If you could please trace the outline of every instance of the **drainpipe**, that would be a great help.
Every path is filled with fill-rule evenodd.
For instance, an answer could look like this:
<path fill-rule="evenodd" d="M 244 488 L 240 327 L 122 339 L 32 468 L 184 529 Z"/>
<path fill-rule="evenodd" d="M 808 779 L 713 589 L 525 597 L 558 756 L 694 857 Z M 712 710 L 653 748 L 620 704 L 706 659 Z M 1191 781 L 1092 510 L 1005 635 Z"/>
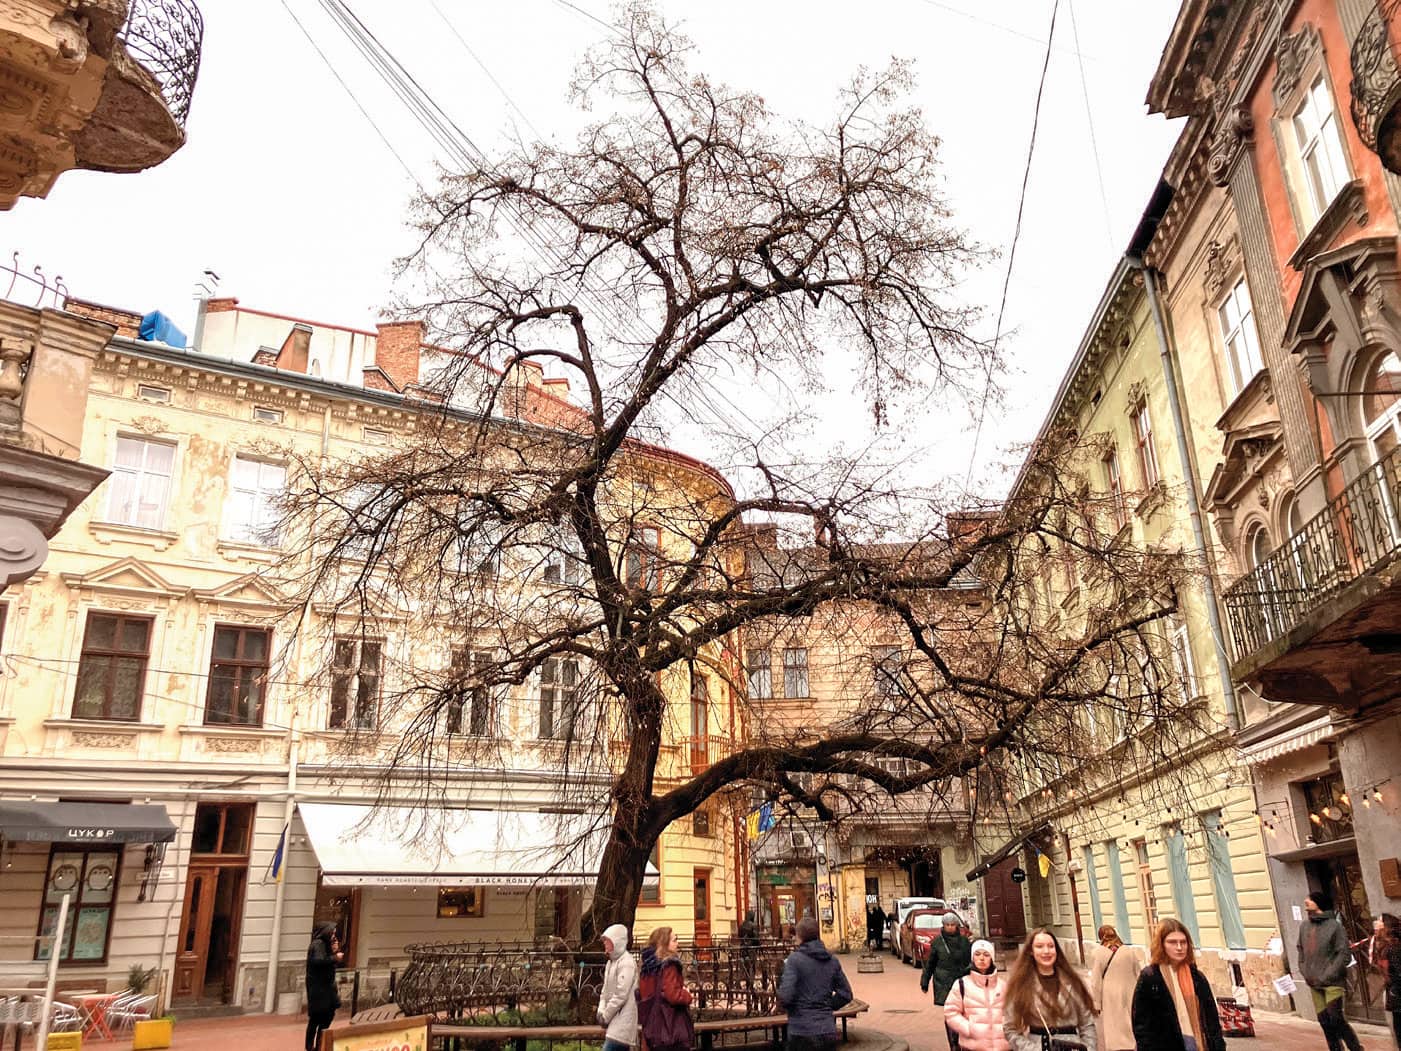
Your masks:
<path fill-rule="evenodd" d="M 290 822 L 293 818 L 296 804 L 298 757 L 300 733 L 297 727 L 297 711 L 293 709 L 289 747 L 287 796 L 284 808 L 284 825 L 282 833 L 282 862 L 275 890 L 268 969 L 264 1001 L 264 1013 L 271 1014 L 275 1009 L 278 990 L 277 972 L 280 961 L 280 948 L 287 886 L 286 871 L 290 858 L 291 842 Z"/>

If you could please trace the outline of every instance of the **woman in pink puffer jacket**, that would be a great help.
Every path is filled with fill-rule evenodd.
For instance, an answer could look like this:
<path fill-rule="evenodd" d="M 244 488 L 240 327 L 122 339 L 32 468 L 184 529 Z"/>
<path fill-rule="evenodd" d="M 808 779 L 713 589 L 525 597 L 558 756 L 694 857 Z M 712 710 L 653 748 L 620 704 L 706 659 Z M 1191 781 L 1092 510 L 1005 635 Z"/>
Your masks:
<path fill-rule="evenodd" d="M 1005 980 L 996 970 L 993 945 L 985 940 L 977 940 L 972 945 L 972 971 L 955 983 L 944 1006 L 944 1023 L 959 1036 L 959 1051 L 1011 1051 L 1004 1032 L 1003 1019 L 1003 1004 L 1005 992 Z"/>

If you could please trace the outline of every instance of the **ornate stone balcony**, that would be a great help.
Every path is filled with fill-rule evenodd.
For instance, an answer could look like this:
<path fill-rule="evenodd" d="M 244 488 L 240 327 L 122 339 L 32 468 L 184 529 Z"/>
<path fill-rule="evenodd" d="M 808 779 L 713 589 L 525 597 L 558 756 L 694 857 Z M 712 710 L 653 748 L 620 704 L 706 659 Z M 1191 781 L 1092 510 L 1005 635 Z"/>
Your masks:
<path fill-rule="evenodd" d="M 46 197 L 60 173 L 74 168 L 112 172 L 134 172 L 159 164 L 184 145 L 184 127 L 199 66 L 203 22 L 194 0 L 13 0 L 0 6 L 0 209 L 10 209 L 20 196 Z"/>
<path fill-rule="evenodd" d="M 1397 60 L 1398 52 L 1395 36 L 1397 17 L 1401 10 L 1401 0 L 1379 0 L 1367 17 L 1351 50 L 1352 83 L 1351 88 L 1351 112 L 1361 140 L 1380 157 L 1385 167 L 1401 174 L 1401 72 Z"/>
<path fill-rule="evenodd" d="M 1320 512 L 1263 562 L 1224 591 L 1224 599 L 1230 623 L 1237 677 L 1258 681 L 1269 699 L 1356 708 L 1384 699 L 1401 677 L 1401 451 L 1398 447 L 1369 466 Z"/>

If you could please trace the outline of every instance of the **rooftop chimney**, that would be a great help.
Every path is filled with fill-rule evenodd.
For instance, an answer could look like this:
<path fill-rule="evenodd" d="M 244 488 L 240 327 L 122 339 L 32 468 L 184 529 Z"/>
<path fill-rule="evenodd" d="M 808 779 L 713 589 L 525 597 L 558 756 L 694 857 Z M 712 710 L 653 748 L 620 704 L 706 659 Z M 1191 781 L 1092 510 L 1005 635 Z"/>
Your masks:
<path fill-rule="evenodd" d="M 295 323 L 278 352 L 273 363 L 279 369 L 306 374 L 308 368 L 309 358 L 309 349 L 312 331 L 308 325 L 301 323 Z M 213 311 L 216 300 L 211 300 L 209 309 Z"/>
<path fill-rule="evenodd" d="M 421 350 L 424 339 L 424 323 L 418 320 L 395 322 L 378 322 L 377 327 L 377 338 L 375 352 L 375 364 L 400 391 L 419 381 Z"/>

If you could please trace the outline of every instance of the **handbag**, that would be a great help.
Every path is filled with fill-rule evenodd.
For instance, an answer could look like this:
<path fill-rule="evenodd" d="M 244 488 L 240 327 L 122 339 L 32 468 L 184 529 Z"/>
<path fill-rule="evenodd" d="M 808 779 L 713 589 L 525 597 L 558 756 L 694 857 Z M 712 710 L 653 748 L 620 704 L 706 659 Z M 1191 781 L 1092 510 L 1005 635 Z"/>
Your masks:
<path fill-rule="evenodd" d="M 651 996 L 638 999 L 640 1031 L 650 1051 L 665 1051 L 672 1048 L 691 1048 L 694 1041 L 694 1023 L 686 1006 L 667 1003 L 661 995 L 662 981 L 659 973 Z"/>
<path fill-rule="evenodd" d="M 1053 1028 L 1047 1025 L 1038 1007 L 1037 1012 L 1041 1022 L 1041 1051 L 1088 1051 L 1088 1045 L 1079 1039 L 1076 1027 L 1070 1026 Z M 1077 1034 L 1072 1036 L 1064 1035 L 1068 1033 Z"/>

